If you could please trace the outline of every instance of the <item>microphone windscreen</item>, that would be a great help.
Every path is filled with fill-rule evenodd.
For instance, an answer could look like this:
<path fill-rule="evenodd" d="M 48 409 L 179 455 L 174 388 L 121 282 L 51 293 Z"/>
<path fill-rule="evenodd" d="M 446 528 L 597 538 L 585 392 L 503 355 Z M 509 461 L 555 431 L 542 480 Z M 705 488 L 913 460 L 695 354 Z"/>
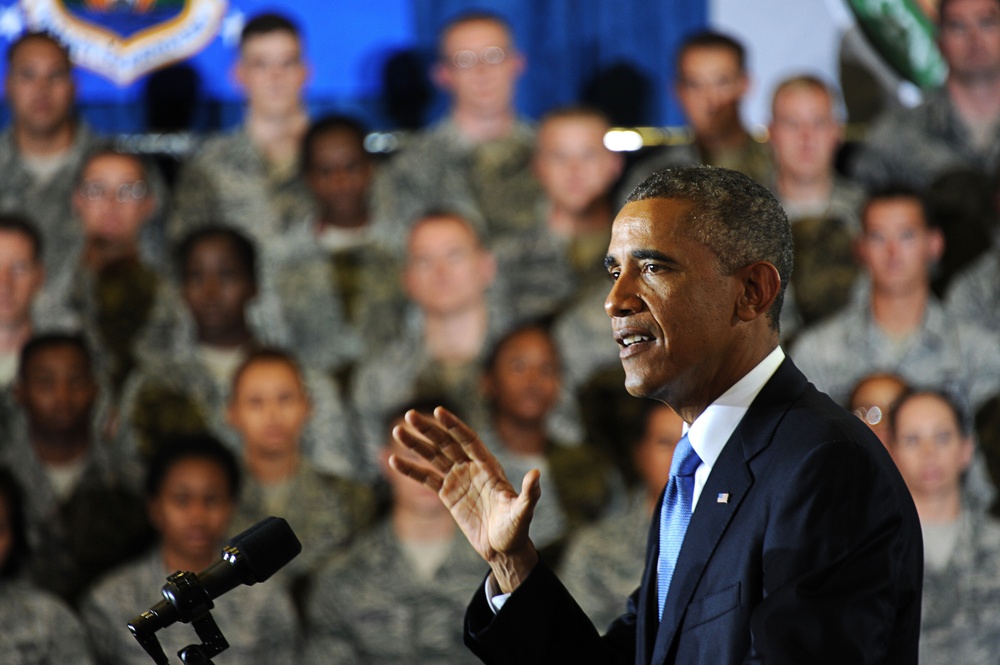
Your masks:
<path fill-rule="evenodd" d="M 301 544 L 286 520 L 282 518 L 271 516 L 255 524 L 231 539 L 230 546 L 237 549 L 249 572 L 257 582 L 263 582 L 285 565 L 301 552 Z"/>

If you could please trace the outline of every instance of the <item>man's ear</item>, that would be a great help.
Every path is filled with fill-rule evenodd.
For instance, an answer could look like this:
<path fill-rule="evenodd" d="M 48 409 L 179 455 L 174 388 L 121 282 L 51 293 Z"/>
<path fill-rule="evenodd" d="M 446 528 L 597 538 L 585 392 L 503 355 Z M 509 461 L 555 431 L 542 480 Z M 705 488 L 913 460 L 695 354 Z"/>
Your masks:
<path fill-rule="evenodd" d="M 781 279 L 776 267 L 768 261 L 758 261 L 742 268 L 737 273 L 741 280 L 742 288 L 736 307 L 736 315 L 739 320 L 748 322 L 768 312 L 780 292 L 781 286 Z"/>

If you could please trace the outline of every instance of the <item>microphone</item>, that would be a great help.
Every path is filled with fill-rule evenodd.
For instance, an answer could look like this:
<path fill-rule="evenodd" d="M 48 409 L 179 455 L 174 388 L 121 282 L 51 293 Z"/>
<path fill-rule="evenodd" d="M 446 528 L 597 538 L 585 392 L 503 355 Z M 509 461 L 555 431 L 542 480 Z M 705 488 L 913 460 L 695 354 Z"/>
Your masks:
<path fill-rule="evenodd" d="M 271 516 L 257 523 L 231 539 L 229 545 L 223 549 L 221 559 L 200 573 L 179 572 L 169 577 L 162 591 L 164 599 L 129 622 L 128 627 L 137 640 L 145 646 L 154 632 L 178 621 L 189 623 L 213 607 L 212 600 L 240 585 L 251 585 L 265 581 L 301 552 L 301 544 L 285 519 Z"/>

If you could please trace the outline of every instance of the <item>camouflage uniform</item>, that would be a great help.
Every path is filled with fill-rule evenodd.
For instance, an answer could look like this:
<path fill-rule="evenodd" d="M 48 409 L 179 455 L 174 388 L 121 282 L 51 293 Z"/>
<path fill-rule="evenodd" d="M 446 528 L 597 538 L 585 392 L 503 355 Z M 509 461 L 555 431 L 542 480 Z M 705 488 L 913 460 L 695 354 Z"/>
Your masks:
<path fill-rule="evenodd" d="M 401 261 L 376 245 L 370 232 L 363 233 L 354 245 L 331 252 L 321 245 L 314 232 L 315 219 L 311 217 L 297 223 L 279 240 L 264 248 L 264 280 L 277 283 L 282 305 L 294 314 L 293 320 L 304 322 L 292 328 L 312 331 L 312 334 L 291 334 L 296 340 L 314 337 L 313 346 L 323 348 L 336 362 L 319 363 L 329 367 L 340 367 L 357 361 L 365 348 L 379 348 L 399 334 L 401 327 L 399 312 L 404 309 L 406 300 L 401 287 Z"/>
<path fill-rule="evenodd" d="M 307 625 L 304 663 L 311 665 L 338 663 L 346 665 L 452 665 L 480 662 L 463 644 L 463 618 L 471 590 L 482 585 L 488 567 L 456 529 L 448 556 L 431 581 L 424 581 L 416 575 L 391 527 L 391 521 L 386 521 L 374 531 L 356 542 L 347 555 L 321 571 L 312 589 L 306 617 Z"/>
<path fill-rule="evenodd" d="M 1000 375 L 1000 343 L 995 334 L 977 327 L 948 319 L 941 304 L 933 298 L 928 299 L 922 326 L 901 347 L 889 340 L 872 318 L 870 299 L 857 297 L 850 305 L 833 317 L 801 334 L 791 351 L 795 363 L 816 386 L 842 405 L 847 405 L 850 392 L 857 381 L 874 372 L 891 372 L 918 386 L 933 386 L 952 391 L 974 407 L 996 391 Z"/>
<path fill-rule="evenodd" d="M 2 451 L 2 462 L 10 468 L 25 491 L 28 541 L 33 553 L 29 560 L 28 571 L 36 584 L 72 603 L 87 584 L 112 566 L 138 553 L 149 541 L 151 534 L 142 500 L 138 494 L 127 490 L 112 471 L 112 465 L 105 447 L 93 439 L 87 452 L 83 474 L 67 499 L 60 501 L 29 441 L 26 420 L 21 412 L 14 417 L 10 442 Z"/>
<path fill-rule="evenodd" d="M 948 291 L 946 305 L 948 314 L 956 320 L 969 322 L 991 330 L 1000 330 L 1000 250 L 995 249 L 988 252 L 954 278 Z"/>
<path fill-rule="evenodd" d="M 959 117 L 944 88 L 940 88 L 927 95 L 924 102 L 918 107 L 891 112 L 877 122 L 867 135 L 864 146 L 854 166 L 854 177 L 871 189 L 893 184 L 904 184 L 918 188 L 927 187 L 938 175 L 960 168 L 971 168 L 991 178 L 1000 163 L 1000 135 L 996 134 L 986 149 L 973 146 L 970 133 Z"/>
<path fill-rule="evenodd" d="M 44 182 L 37 182 L 35 176 L 27 167 L 17 147 L 13 127 L 6 128 L 0 136 L 0 211 L 23 213 L 35 223 L 43 238 L 43 261 L 50 279 L 75 264 L 69 263 L 73 248 L 82 239 L 82 228 L 75 219 L 72 206 L 72 197 L 83 160 L 87 154 L 106 143 L 82 123 L 77 123 L 73 142 L 66 164 Z"/>
<path fill-rule="evenodd" d="M 503 333 L 509 321 L 498 307 L 491 308 L 487 338 L 478 358 L 454 366 L 446 367 L 429 356 L 424 347 L 422 315 L 411 305 L 407 312 L 404 332 L 402 336 L 389 344 L 378 354 L 359 364 L 354 382 L 353 403 L 357 413 L 365 446 L 365 457 L 374 464 L 378 453 L 387 441 L 384 418 L 387 411 L 420 396 L 446 396 L 466 419 L 475 420 L 479 403 L 476 397 L 479 391 L 482 356 Z"/>
<path fill-rule="evenodd" d="M 159 591 L 172 571 L 165 569 L 161 551 L 157 548 L 133 562 L 119 568 L 97 583 L 84 600 L 81 613 L 100 663 L 104 665 L 148 665 L 150 657 L 125 627 L 129 621 L 161 599 Z M 217 658 L 223 662 L 264 665 L 297 663 L 298 628 L 291 600 L 280 586 L 259 585 L 240 585 L 216 599 L 212 615 L 230 646 Z M 165 653 L 175 663 L 178 651 L 187 645 L 201 643 L 191 626 L 179 623 L 157 632 L 157 637 Z"/>
<path fill-rule="evenodd" d="M 794 269 L 781 313 L 782 333 L 784 340 L 801 327 L 810 325 L 834 313 L 849 303 L 860 271 L 854 252 L 854 242 L 861 232 L 860 213 L 866 197 L 865 190 L 851 181 L 836 177 L 828 206 L 821 215 L 807 216 L 789 214 L 794 242 Z"/>
<path fill-rule="evenodd" d="M 244 480 L 231 531 L 240 532 L 272 514 L 286 519 L 303 546 L 302 552 L 275 576 L 291 584 L 312 573 L 332 554 L 345 548 L 359 530 L 371 522 L 374 511 L 374 494 L 368 487 L 318 471 L 307 461 L 303 459 L 296 474 L 280 487 L 280 498 L 273 502 L 268 500 L 268 488 L 263 487 L 247 470 L 244 474 Z"/>
<path fill-rule="evenodd" d="M 503 236 L 515 236 L 535 225 L 535 203 L 541 191 L 530 167 L 535 143 L 534 130 L 525 122 L 518 122 L 509 136 L 480 144 L 474 144 L 465 139 L 451 119 L 446 119 L 416 136 L 378 173 L 373 185 L 373 210 L 378 241 L 401 256 L 404 251 L 408 228 L 419 215 L 431 209 L 455 211 L 480 224 L 488 243 Z"/>
<path fill-rule="evenodd" d="M 919 651 L 920 662 L 929 665 L 959 664 L 966 665 L 995 665 L 1000 651 L 1000 614 L 996 610 L 1000 601 L 1000 523 L 995 518 L 963 510 L 959 518 L 959 534 L 949 561 L 943 569 L 935 570 L 925 566 Z"/>
<path fill-rule="evenodd" d="M 542 201 L 538 206 L 537 225 L 514 238 L 506 238 L 494 244 L 492 249 L 497 261 L 500 279 L 498 287 L 506 291 L 519 319 L 533 318 L 556 313 L 594 280 L 606 284 L 606 273 L 603 264 L 610 240 L 611 226 L 599 233 L 589 233 L 570 239 L 558 237 L 547 230 L 546 222 L 551 204 Z"/>
<path fill-rule="evenodd" d="M 119 431 L 115 441 L 116 460 L 126 468 L 128 476 L 141 483 L 146 459 L 154 449 L 172 436 L 211 431 L 236 451 L 241 449 L 240 436 L 226 423 L 225 414 L 231 388 L 229 382 L 220 385 L 198 355 L 193 323 L 184 316 L 168 342 L 162 339 L 158 345 L 152 339 L 141 356 L 141 364 L 129 378 L 121 393 Z M 324 372 L 303 366 L 304 379 L 312 404 L 312 414 L 302 436 L 302 453 L 319 469 L 349 478 L 371 478 L 375 468 L 366 466 L 345 408 L 332 382 Z"/>
<path fill-rule="evenodd" d="M 645 500 L 645 491 L 633 494 L 626 513 L 612 514 L 592 525 L 583 528 L 572 537 L 563 556 L 559 576 L 573 597 L 599 630 L 603 630 L 625 611 L 626 600 L 639 586 L 645 565 L 646 548 L 651 519 Z"/>
<path fill-rule="evenodd" d="M 716 153 L 703 153 L 694 142 L 667 146 L 656 150 L 649 156 L 642 159 L 627 171 L 619 189 L 619 204 L 624 205 L 626 198 L 639 183 L 653 173 L 664 169 L 703 164 L 733 169 L 745 174 L 761 184 L 766 184 L 773 181 L 773 165 L 771 151 L 767 145 L 748 138 L 746 142 L 739 148 Z"/>
<path fill-rule="evenodd" d="M 175 190 L 174 210 L 167 237 L 176 242 L 193 230 L 209 224 L 224 224 L 240 230 L 262 246 L 285 231 L 293 222 L 312 214 L 313 199 L 296 167 L 282 173 L 272 172 L 245 129 L 241 127 L 234 132 L 209 139 L 181 170 Z"/>
<path fill-rule="evenodd" d="M 59 600 L 21 580 L 9 579 L 0 579 L 0 626 L 4 626 L 0 634 L 0 661 L 6 665 L 91 665 L 92 661 L 85 632 L 77 617 Z"/>
<path fill-rule="evenodd" d="M 62 309 L 77 317 L 81 328 L 91 342 L 102 374 L 107 376 L 116 394 L 137 363 L 138 344 L 143 337 L 158 334 L 153 329 L 166 330 L 174 325 L 174 310 L 163 299 L 169 298 L 167 281 L 153 269 L 139 261 L 123 261 L 109 266 L 97 274 L 78 267 L 72 274 Z"/>
<path fill-rule="evenodd" d="M 606 276 L 589 282 L 557 319 L 553 327 L 553 332 L 564 359 L 563 379 L 575 392 L 594 375 L 608 368 L 620 368 L 619 349 L 613 338 L 610 319 L 603 306 L 610 290 L 611 283 Z"/>

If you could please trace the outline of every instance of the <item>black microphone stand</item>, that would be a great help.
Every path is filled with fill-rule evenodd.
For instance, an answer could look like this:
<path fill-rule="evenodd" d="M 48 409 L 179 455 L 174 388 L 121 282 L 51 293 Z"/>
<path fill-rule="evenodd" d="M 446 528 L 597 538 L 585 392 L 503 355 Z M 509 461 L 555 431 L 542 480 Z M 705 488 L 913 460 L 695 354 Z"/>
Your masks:
<path fill-rule="evenodd" d="M 230 647 L 210 612 L 215 603 L 195 573 L 181 571 L 170 575 L 162 589 L 162 595 L 178 612 L 179 620 L 185 623 L 191 623 L 202 643 L 189 645 L 177 652 L 181 661 L 187 665 L 213 665 L 211 658 Z M 128 625 L 132 634 L 157 665 L 169 665 L 169 660 L 164 653 L 154 632 L 141 628 L 149 622 L 133 622 Z M 140 618 L 146 617 L 151 612 L 145 612 Z"/>

